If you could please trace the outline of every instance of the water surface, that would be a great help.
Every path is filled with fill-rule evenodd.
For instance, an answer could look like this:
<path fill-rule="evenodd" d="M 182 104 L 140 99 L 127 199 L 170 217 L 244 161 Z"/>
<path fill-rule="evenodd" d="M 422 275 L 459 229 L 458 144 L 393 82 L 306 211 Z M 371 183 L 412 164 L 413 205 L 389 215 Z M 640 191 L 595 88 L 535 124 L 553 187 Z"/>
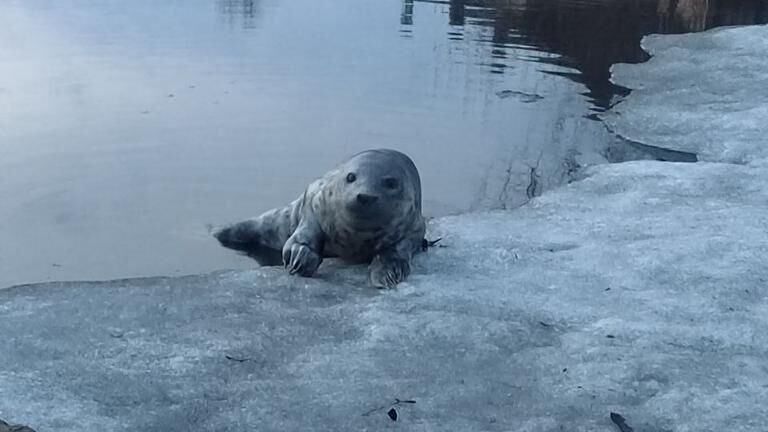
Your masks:
<path fill-rule="evenodd" d="M 0 240 L 0 286 L 48 280 L 97 279 L 189 273 L 254 266 L 253 262 L 220 247 L 208 236 L 206 226 L 246 218 L 295 198 L 307 183 L 348 155 L 366 148 L 393 147 L 412 155 L 422 174 L 426 213 L 431 216 L 519 205 L 546 189 L 569 181 L 580 166 L 655 156 L 616 140 L 588 116 L 609 106 L 612 96 L 626 91 L 608 83 L 608 65 L 618 61 L 644 61 L 639 39 L 644 33 L 694 31 L 717 25 L 766 22 L 766 9 L 761 1 L 565 1 L 431 2 L 403 0 L 243 0 L 95 2 L 83 0 L 17 1 L 0 3 Z"/>

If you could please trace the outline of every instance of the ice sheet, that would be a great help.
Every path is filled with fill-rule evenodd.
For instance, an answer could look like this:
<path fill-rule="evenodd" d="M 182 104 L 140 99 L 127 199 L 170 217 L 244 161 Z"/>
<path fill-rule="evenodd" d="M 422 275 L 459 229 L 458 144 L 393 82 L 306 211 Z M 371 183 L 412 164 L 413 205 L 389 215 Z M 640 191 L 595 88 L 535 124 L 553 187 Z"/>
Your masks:
<path fill-rule="evenodd" d="M 639 65 L 619 64 L 612 67 L 612 79 L 615 83 L 633 89 L 630 96 L 602 116 L 612 130 L 625 138 L 670 149 L 698 153 L 700 160 L 736 163 L 746 163 L 768 158 L 768 55 L 768 26 L 755 26 L 718 28 L 703 33 L 676 35 L 651 35 L 644 38 L 641 45 L 653 56 L 648 62 Z"/>
<path fill-rule="evenodd" d="M 546 195 L 515 211 L 464 215 L 433 221 L 430 236 L 443 236 L 442 246 L 418 258 L 410 281 L 391 292 L 365 288 L 365 268 L 326 263 L 317 279 L 292 278 L 276 268 L 181 278 L 26 286 L 0 292 L 0 332 L 6 342 L 0 352 L 0 386 L 7 397 L 0 398 L 0 412 L 7 421 L 32 425 L 39 431 L 142 430 L 380 430 L 396 426 L 386 413 L 393 405 L 408 430 L 612 430 L 609 412 L 619 412 L 636 431 L 762 430 L 768 419 L 763 403 L 768 397 L 768 267 L 765 263 L 768 185 L 759 168 L 718 164 L 679 164 L 636 162 L 591 169 L 587 179 Z M 417 401 L 392 405 L 396 399 Z"/>

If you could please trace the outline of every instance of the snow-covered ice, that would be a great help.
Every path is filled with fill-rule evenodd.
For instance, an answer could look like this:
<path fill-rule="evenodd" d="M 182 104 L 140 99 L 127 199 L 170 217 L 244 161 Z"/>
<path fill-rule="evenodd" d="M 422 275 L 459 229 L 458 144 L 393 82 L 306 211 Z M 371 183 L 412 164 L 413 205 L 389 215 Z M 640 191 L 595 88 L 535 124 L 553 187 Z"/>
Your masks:
<path fill-rule="evenodd" d="M 758 26 L 716 28 L 702 34 L 652 35 L 643 39 L 641 46 L 653 56 L 648 62 L 639 65 L 619 64 L 612 67 L 613 82 L 633 89 L 631 95 L 603 116 L 604 121 L 616 132 L 628 139 L 669 149 L 698 153 L 699 160 L 746 163 L 768 158 L 768 54 L 768 25 Z"/>
<path fill-rule="evenodd" d="M 443 237 L 442 244 L 417 258 L 411 278 L 396 290 L 378 291 L 365 287 L 365 267 L 325 263 L 316 279 L 293 278 L 276 268 L 188 277 L 25 286 L 0 291 L 0 332 L 5 338 L 0 354 L 0 418 L 44 431 L 330 430 L 613 431 L 609 413 L 620 413 L 635 431 L 764 431 L 768 422 L 768 263 L 768 180 L 758 131 L 742 128 L 729 135 L 719 129 L 737 102 L 711 98 L 729 84 L 722 79 L 699 81 L 709 66 L 696 50 L 723 57 L 758 42 L 764 26 L 650 40 L 657 54 L 668 46 L 693 60 L 675 67 L 676 87 L 656 83 L 669 77 L 656 56 L 651 65 L 621 66 L 625 77 L 642 70 L 631 84 L 644 86 L 620 105 L 621 115 L 610 120 L 618 132 L 649 145 L 667 146 L 662 126 L 672 119 L 688 119 L 673 148 L 703 154 L 711 161 L 691 164 L 641 161 L 588 168 L 582 180 L 546 194 L 515 210 L 453 216 L 431 221 L 430 238 Z M 759 60 L 716 64 L 721 74 L 730 63 L 742 78 L 766 73 Z M 730 139 L 703 141 L 698 128 Z M 678 92 L 696 82 L 700 91 L 683 97 Z M 742 124 L 763 127 L 756 119 L 741 118 Z M 386 413 L 392 406 L 399 413 L 395 423 Z M 633 102 L 633 97 L 655 105 L 649 108 Z M 696 115 L 703 106 L 710 115 Z"/>
<path fill-rule="evenodd" d="M 416 404 L 399 404 L 399 423 L 411 430 L 487 430 L 578 431 L 612 430 L 609 412 L 620 412 L 637 431 L 761 430 L 768 420 L 763 401 L 768 400 L 768 268 L 765 264 L 768 182 L 751 167 L 718 164 L 672 164 L 637 162 L 591 169 L 587 179 L 541 197 L 519 210 L 444 218 L 432 224 L 432 236 L 443 236 L 442 245 L 419 258 L 410 282 L 391 292 L 365 289 L 365 268 L 329 264 L 314 281 L 289 277 L 277 268 L 183 278 L 136 280 L 89 284 L 65 283 L 22 287 L 0 292 L 0 332 L 6 340 L 0 355 L 0 389 L 15 396 L 0 398 L 0 414 L 44 431 L 137 430 L 379 430 L 394 426 L 385 413 L 394 398 L 415 400 Z"/>

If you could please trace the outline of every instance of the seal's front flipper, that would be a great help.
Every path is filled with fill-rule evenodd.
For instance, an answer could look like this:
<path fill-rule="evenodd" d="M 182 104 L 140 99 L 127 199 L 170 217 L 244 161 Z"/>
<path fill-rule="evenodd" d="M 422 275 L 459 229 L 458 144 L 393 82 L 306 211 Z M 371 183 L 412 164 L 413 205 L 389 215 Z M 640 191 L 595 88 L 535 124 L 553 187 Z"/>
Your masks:
<path fill-rule="evenodd" d="M 411 270 L 409 259 L 392 253 L 383 253 L 375 256 L 369 268 L 369 281 L 372 286 L 379 288 L 394 288 L 399 283 L 405 280 L 409 275 Z"/>
<path fill-rule="evenodd" d="M 311 277 L 316 271 L 322 262 L 322 257 L 306 245 L 289 242 L 290 246 L 285 249 L 283 253 L 283 260 L 285 268 L 289 271 L 289 274 L 297 274 L 304 277 Z"/>
<path fill-rule="evenodd" d="M 399 242 L 375 255 L 369 267 L 369 283 L 373 286 L 379 288 L 394 288 L 401 282 L 408 278 L 411 272 L 411 261 L 414 255 L 421 250 L 425 242 L 429 243 L 424 237 L 423 231 L 417 230 L 411 236 L 407 237 Z"/>
<path fill-rule="evenodd" d="M 322 231 L 312 214 L 307 213 L 304 218 L 295 231 L 286 242 L 282 250 L 284 267 L 288 270 L 290 274 L 296 274 L 306 277 L 311 277 L 317 270 L 323 260 L 324 236 Z"/>

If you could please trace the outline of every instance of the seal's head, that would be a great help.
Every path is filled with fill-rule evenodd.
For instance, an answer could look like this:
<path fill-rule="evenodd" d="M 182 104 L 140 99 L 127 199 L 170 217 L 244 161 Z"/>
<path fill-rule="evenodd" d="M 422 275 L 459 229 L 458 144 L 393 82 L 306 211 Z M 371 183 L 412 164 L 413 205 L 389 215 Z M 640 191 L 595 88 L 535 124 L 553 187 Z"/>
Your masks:
<path fill-rule="evenodd" d="M 343 218 L 350 224 L 359 228 L 374 228 L 397 223 L 421 212 L 421 195 L 419 175 L 411 159 L 399 152 L 392 150 L 369 150 L 354 155 L 337 169 L 327 198 L 339 204 L 338 208 L 343 208 Z"/>

